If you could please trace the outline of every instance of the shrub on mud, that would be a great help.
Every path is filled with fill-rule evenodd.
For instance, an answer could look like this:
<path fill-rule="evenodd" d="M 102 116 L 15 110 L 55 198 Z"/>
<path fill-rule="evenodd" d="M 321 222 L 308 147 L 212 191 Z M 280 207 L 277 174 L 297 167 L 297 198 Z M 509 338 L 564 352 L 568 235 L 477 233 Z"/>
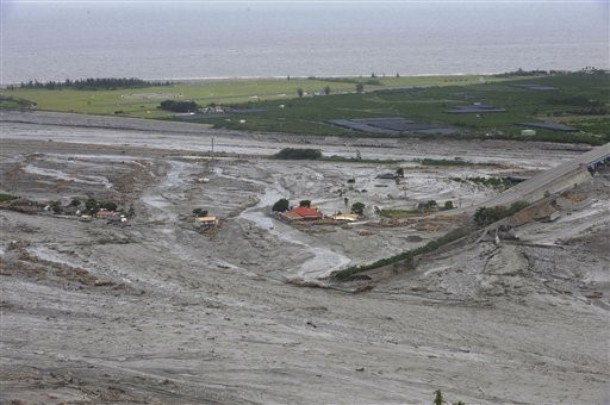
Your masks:
<path fill-rule="evenodd" d="M 118 207 L 117 204 L 111 201 L 99 201 L 94 198 L 90 198 L 85 201 L 85 207 L 88 213 L 92 215 L 95 214 L 101 210 L 116 211 Z"/>
<path fill-rule="evenodd" d="M 3 193 L 0 193 L 0 202 L 3 201 L 9 201 L 17 199 L 18 197 Z"/>
<path fill-rule="evenodd" d="M 353 204 L 351 208 L 351 212 L 358 215 L 363 215 L 365 206 L 366 205 L 360 202 L 357 202 Z"/>
<path fill-rule="evenodd" d="M 498 221 L 502 219 L 513 215 L 529 205 L 528 203 L 520 201 L 514 203 L 508 208 L 503 206 L 487 207 L 482 207 L 477 210 L 475 214 L 473 219 L 478 226 L 486 226 Z"/>
<path fill-rule="evenodd" d="M 201 208 L 196 208 L 191 212 L 197 217 L 204 217 L 208 215 L 208 210 L 205 210 Z"/>
<path fill-rule="evenodd" d="M 287 199 L 283 198 L 279 200 L 272 206 L 272 211 L 277 212 L 284 212 L 288 210 L 289 208 L 289 202 Z"/>
<path fill-rule="evenodd" d="M 195 112 L 199 109 L 199 105 L 198 105 L 193 101 L 183 101 L 169 100 L 165 100 L 160 103 L 159 109 L 178 113 L 182 113 Z"/>
<path fill-rule="evenodd" d="M 317 149 L 310 149 L 288 148 L 284 148 L 274 156 L 279 159 L 294 160 L 314 160 L 319 159 L 323 156 L 321 150 Z"/>

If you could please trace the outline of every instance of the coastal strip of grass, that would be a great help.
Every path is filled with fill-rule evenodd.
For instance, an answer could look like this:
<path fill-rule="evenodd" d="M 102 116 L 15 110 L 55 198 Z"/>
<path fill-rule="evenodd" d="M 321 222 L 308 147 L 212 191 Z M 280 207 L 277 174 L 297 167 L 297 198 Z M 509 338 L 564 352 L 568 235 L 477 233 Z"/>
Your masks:
<path fill-rule="evenodd" d="M 364 82 L 364 88 L 367 92 L 385 89 L 435 86 L 466 85 L 480 83 L 482 76 L 487 81 L 499 81 L 507 79 L 493 76 L 465 75 L 463 76 L 428 76 L 380 77 L 376 79 L 376 84 L 370 84 L 370 78 L 355 77 L 347 78 L 288 78 L 261 78 L 202 80 L 171 82 L 162 86 L 155 86 L 132 88 L 100 89 L 79 89 L 72 87 L 51 89 L 45 88 L 20 88 L 19 85 L 0 90 L 1 96 L 23 99 L 36 104 L 39 110 L 104 115 L 112 115 L 118 112 L 124 115 L 146 118 L 168 118 L 172 115 L 157 109 L 160 102 L 167 99 L 174 100 L 192 100 L 203 106 L 211 104 L 222 105 L 250 105 L 270 101 L 284 102 L 288 100 L 300 99 L 299 94 L 303 95 L 302 99 L 322 99 L 314 96 L 329 87 L 331 95 L 356 93 L 356 84 Z"/>

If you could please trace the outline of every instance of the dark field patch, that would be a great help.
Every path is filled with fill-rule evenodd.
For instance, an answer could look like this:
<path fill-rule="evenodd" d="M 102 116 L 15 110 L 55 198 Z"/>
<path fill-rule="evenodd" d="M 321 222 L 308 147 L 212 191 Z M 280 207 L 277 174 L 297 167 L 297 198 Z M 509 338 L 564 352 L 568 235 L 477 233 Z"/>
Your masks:
<path fill-rule="evenodd" d="M 451 134 L 458 131 L 453 128 L 432 124 L 418 123 L 414 121 L 398 117 L 388 117 L 384 118 L 349 119 L 343 119 L 329 120 L 328 122 L 333 125 L 352 130 L 364 132 L 385 134 L 389 135 L 410 134 Z"/>
<path fill-rule="evenodd" d="M 579 129 L 562 124 L 550 122 L 522 122 L 516 125 L 522 126 L 541 129 L 545 129 L 553 131 L 568 132 L 577 132 Z"/>

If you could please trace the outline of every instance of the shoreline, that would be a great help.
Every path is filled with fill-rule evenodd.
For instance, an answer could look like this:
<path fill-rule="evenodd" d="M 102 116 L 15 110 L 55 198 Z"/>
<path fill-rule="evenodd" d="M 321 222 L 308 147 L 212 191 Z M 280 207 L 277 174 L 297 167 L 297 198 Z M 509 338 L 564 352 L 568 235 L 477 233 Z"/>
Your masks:
<path fill-rule="evenodd" d="M 396 78 L 396 74 L 386 75 L 380 74 L 373 78 L 370 74 L 364 75 L 339 74 L 327 75 L 295 75 L 251 76 L 207 76 L 195 77 L 173 78 L 148 78 L 133 76 L 135 78 L 150 82 L 189 83 L 233 81 L 238 82 L 256 80 L 303 80 L 314 79 L 323 81 L 326 79 L 336 80 L 345 79 L 361 80 L 379 79 L 414 78 L 437 77 L 461 77 L 476 76 L 487 77 L 510 73 L 514 72 L 500 72 L 470 73 L 433 73 L 411 74 L 404 75 L 400 74 Z M 21 83 L 38 80 L 36 79 L 28 79 L 15 82 L 0 82 L 0 89 L 5 90 L 10 86 L 18 87 Z M 60 80 L 49 80 L 39 81 L 40 83 L 59 82 L 66 80 L 65 78 Z M 84 80 L 97 77 L 81 77 L 79 78 L 70 78 L 70 80 Z M 558 72 L 576 72 L 576 70 L 552 70 Z M 121 77 L 110 76 L 107 78 L 119 78 Z"/>
<path fill-rule="evenodd" d="M 214 81 L 230 81 L 267 80 L 293 80 L 300 80 L 315 79 L 319 80 L 330 79 L 373 79 L 368 75 L 364 75 L 336 74 L 334 75 L 325 75 L 321 76 L 313 75 L 286 75 L 264 76 L 210 76 L 186 78 L 168 79 L 142 79 L 149 81 L 168 81 L 172 83 L 199 82 Z M 428 73 L 420 74 L 400 75 L 399 78 L 422 77 L 453 77 L 476 76 L 493 76 L 506 73 L 508 72 L 496 72 L 494 73 L 456 73 L 440 74 Z M 394 75 L 376 76 L 375 79 L 389 79 L 396 78 L 395 73 Z"/>

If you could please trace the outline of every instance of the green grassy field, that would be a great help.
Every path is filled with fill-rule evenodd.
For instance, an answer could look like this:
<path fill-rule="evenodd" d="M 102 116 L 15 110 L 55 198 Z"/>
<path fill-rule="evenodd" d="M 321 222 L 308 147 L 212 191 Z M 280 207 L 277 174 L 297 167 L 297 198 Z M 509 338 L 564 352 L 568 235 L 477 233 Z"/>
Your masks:
<path fill-rule="evenodd" d="M 306 94 L 304 98 L 309 98 L 316 92 L 323 91 L 326 86 L 330 87 L 332 94 L 355 92 L 356 82 L 363 82 L 366 91 L 411 86 L 440 86 L 458 83 L 465 84 L 479 83 L 479 76 L 432 76 L 430 77 L 377 78 L 378 84 L 374 85 L 366 84 L 372 78 L 318 79 L 314 78 L 270 79 L 233 79 L 175 83 L 170 86 L 108 90 L 88 90 L 66 89 L 57 90 L 17 88 L 13 90 L 2 89 L 0 96 L 24 99 L 35 102 L 38 110 L 108 115 L 119 111 L 125 115 L 150 118 L 166 118 L 171 117 L 170 113 L 158 110 L 159 103 L 166 99 L 193 100 L 203 107 L 213 103 L 219 105 L 263 102 L 272 100 L 283 101 L 298 98 L 297 89 L 302 89 Z M 7 109 L 15 107 L 6 105 Z"/>
<path fill-rule="evenodd" d="M 575 73 L 567 75 L 521 76 L 450 76 L 333 78 L 252 79 L 216 80 L 173 84 L 169 86 L 110 90 L 78 90 L 16 89 L 0 91 L 0 108 L 14 108 L 20 104 L 11 100 L 29 100 L 40 110 L 164 119 L 173 119 L 173 114 L 157 108 L 162 100 L 192 100 L 203 106 L 213 104 L 260 111 L 237 116 L 203 117 L 197 122 L 212 124 L 218 127 L 257 131 L 266 131 L 325 136 L 365 136 L 366 134 L 329 125 L 327 120 L 384 117 L 401 117 L 423 123 L 447 125 L 461 130 L 459 136 L 470 137 L 526 139 L 520 135 L 522 128 L 513 124 L 518 122 L 548 120 L 570 125 L 580 129 L 580 133 L 563 133 L 541 130 L 532 139 L 559 142 L 581 142 L 597 144 L 609 141 L 609 75 Z M 466 114 L 451 114 L 444 111 L 454 106 L 476 102 L 488 104 L 507 109 L 506 113 Z M 528 82 L 557 88 L 549 91 L 534 91 L 511 86 L 511 84 Z M 330 87 L 330 96 L 318 97 L 312 95 L 323 90 Z M 356 83 L 364 83 L 364 93 L 356 93 Z M 590 101 L 598 110 L 593 114 L 587 114 Z M 297 89 L 302 89 L 306 96 L 300 98 L 297 94 Z"/>

